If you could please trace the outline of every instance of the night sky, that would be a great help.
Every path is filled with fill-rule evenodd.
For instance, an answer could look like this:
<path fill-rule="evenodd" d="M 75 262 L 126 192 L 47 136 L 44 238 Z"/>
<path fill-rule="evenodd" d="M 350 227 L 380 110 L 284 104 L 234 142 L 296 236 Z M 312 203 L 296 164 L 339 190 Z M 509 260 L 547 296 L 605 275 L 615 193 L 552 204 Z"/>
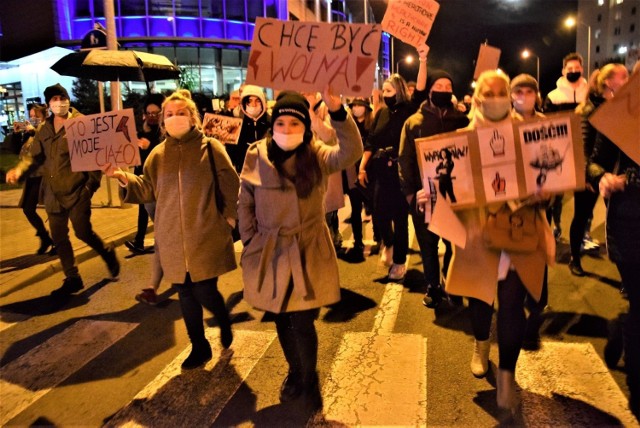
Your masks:
<path fill-rule="evenodd" d="M 562 59 L 566 54 L 575 50 L 576 36 L 575 29 L 568 29 L 563 26 L 564 17 L 577 14 L 577 0 L 439 0 L 440 8 L 427 42 L 430 47 L 429 68 L 439 68 L 447 71 L 454 77 L 454 93 L 459 97 L 471 91 L 470 85 L 480 44 L 484 42 L 501 49 L 500 67 L 512 77 L 523 72 L 536 76 L 536 61 L 534 55 L 526 61 L 519 56 L 526 47 L 540 58 L 540 84 L 543 97 L 554 88 L 562 68 Z M 404 57 L 408 53 L 416 54 L 414 48 L 397 40 L 394 62 Z M 387 2 L 383 0 L 369 0 L 379 24 L 382 20 Z M 417 62 L 411 65 L 402 63 L 400 67 L 401 74 L 408 79 L 415 79 L 417 72 Z"/>

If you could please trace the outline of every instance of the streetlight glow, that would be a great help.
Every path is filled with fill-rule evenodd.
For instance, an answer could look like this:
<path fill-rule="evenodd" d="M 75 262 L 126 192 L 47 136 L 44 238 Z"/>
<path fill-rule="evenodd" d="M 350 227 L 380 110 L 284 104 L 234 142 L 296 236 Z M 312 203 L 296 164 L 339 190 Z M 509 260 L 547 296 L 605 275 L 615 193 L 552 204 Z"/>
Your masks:
<path fill-rule="evenodd" d="M 570 28 L 577 27 L 578 24 L 583 25 L 587 28 L 587 76 L 590 76 L 591 56 L 591 26 L 583 22 L 579 21 L 573 16 L 570 16 L 565 19 L 564 23 L 565 27 Z"/>
<path fill-rule="evenodd" d="M 538 83 L 539 86 L 540 82 L 540 59 L 538 55 L 533 53 L 529 50 L 525 49 L 521 52 L 521 56 L 523 59 L 527 59 L 534 55 L 536 59 L 536 79 Z"/>
<path fill-rule="evenodd" d="M 525 59 L 529 58 L 531 55 L 530 51 L 528 49 L 524 49 L 521 54 L 521 57 Z"/>
<path fill-rule="evenodd" d="M 412 64 L 414 60 L 414 58 L 412 55 L 408 55 L 404 58 L 404 62 L 407 64 Z M 399 73 L 400 69 L 399 66 L 402 61 L 403 60 L 399 60 L 396 64 L 396 73 Z"/>

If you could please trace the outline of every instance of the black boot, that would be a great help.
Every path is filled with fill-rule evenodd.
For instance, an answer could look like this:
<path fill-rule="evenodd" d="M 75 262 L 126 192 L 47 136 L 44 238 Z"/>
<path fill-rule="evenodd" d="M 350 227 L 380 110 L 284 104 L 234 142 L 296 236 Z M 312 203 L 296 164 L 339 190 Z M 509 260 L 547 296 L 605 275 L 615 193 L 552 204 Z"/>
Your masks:
<path fill-rule="evenodd" d="M 280 402 L 284 403 L 292 401 L 299 397 L 303 391 L 303 386 L 300 372 L 290 370 L 287 376 L 284 380 L 281 386 L 280 391 Z"/>
<path fill-rule="evenodd" d="M 53 242 L 48 233 L 40 236 L 41 244 L 37 252 L 38 255 L 42 255 L 46 253 L 53 244 Z"/>
<path fill-rule="evenodd" d="M 83 289 L 83 283 L 82 279 L 78 276 L 65 278 L 61 287 L 52 291 L 50 296 L 57 297 L 62 297 L 69 296 L 74 293 Z"/>
<path fill-rule="evenodd" d="M 182 369 L 187 370 L 194 369 L 202 366 L 212 358 L 212 353 L 211 348 L 208 342 L 203 342 L 198 344 L 192 344 L 192 350 L 189 355 L 181 365 Z"/>
<path fill-rule="evenodd" d="M 117 258 L 117 256 L 114 248 L 109 248 L 103 256 L 103 258 L 113 279 L 117 279 L 120 272 L 120 264 Z"/>
<path fill-rule="evenodd" d="M 423 304 L 427 307 L 433 309 L 439 306 L 444 296 L 444 292 L 440 284 L 429 284 L 427 287 L 427 291 L 423 299 Z"/>

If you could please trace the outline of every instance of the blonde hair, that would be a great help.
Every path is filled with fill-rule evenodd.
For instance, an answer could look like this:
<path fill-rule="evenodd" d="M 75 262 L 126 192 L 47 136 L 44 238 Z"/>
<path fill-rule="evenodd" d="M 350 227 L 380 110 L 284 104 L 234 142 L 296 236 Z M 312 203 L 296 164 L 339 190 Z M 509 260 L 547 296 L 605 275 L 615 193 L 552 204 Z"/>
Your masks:
<path fill-rule="evenodd" d="M 606 81 L 612 77 L 615 74 L 623 69 L 627 70 L 624 64 L 616 63 L 611 63 L 602 67 L 596 78 L 595 87 L 598 94 L 603 94 L 606 88 Z"/>
<path fill-rule="evenodd" d="M 168 96 L 162 104 L 161 125 L 164 121 L 164 113 L 166 106 L 169 102 L 176 101 L 181 101 L 185 103 L 186 107 L 189 112 L 195 123 L 195 127 L 199 130 L 203 129 L 202 128 L 202 124 L 198 109 L 195 103 L 192 99 L 187 97 L 183 93 L 181 89 Z"/>
<path fill-rule="evenodd" d="M 476 82 L 472 99 L 472 105 L 467 117 L 471 119 L 475 116 L 476 110 L 478 108 L 475 100 L 480 97 L 483 86 L 486 85 L 488 80 L 495 79 L 501 79 L 504 83 L 507 90 L 507 96 L 510 96 L 511 91 L 510 84 L 510 80 L 507 74 L 501 71 L 495 70 L 487 70 L 483 71 Z"/>

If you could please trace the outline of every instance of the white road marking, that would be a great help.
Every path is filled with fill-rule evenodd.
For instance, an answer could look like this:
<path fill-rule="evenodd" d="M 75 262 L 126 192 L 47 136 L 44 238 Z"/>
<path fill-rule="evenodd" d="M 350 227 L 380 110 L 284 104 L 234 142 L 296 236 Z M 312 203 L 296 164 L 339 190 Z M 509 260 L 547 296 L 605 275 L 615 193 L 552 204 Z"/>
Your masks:
<path fill-rule="evenodd" d="M 206 329 L 206 334 L 212 346 L 213 358 L 203 368 L 183 372 L 180 365 L 192 350 L 189 346 L 175 359 L 125 407 L 118 412 L 105 426 L 110 427 L 134 427 L 155 426 L 172 427 L 185 426 L 198 427 L 211 425 L 263 355 L 276 337 L 276 333 L 272 331 L 260 332 L 241 330 L 234 330 L 234 341 L 230 350 L 222 350 L 219 341 L 219 328 Z"/>
<path fill-rule="evenodd" d="M 426 410 L 427 393 L 426 388 L 426 356 L 427 340 L 419 335 L 393 333 L 404 289 L 401 284 L 390 282 L 385 287 L 385 291 L 375 318 L 372 333 L 347 333 L 343 337 L 328 377 L 323 383 L 323 394 L 324 406 L 322 414 L 318 414 L 309 422 L 310 426 L 323 426 L 335 424 L 339 426 L 426 426 L 427 415 Z M 413 241 L 415 233 L 412 222 L 410 222 L 409 243 Z M 408 256 L 405 266 L 409 264 Z"/>
<path fill-rule="evenodd" d="M 13 418 L 50 391 L 101 353 L 134 329 L 139 324 L 111 321 L 79 320 L 61 333 L 56 335 L 0 369 L 0 390 L 2 394 L 0 405 L 0 426 L 4 426 Z"/>
<path fill-rule="evenodd" d="M 544 342 L 541 349 L 535 352 L 521 352 L 516 371 L 516 381 L 522 389 L 521 393 L 523 414 L 527 426 L 602 426 L 607 425 L 638 426 L 638 422 L 628 409 L 628 400 L 618 386 L 604 363 L 590 343 L 574 343 Z"/>

